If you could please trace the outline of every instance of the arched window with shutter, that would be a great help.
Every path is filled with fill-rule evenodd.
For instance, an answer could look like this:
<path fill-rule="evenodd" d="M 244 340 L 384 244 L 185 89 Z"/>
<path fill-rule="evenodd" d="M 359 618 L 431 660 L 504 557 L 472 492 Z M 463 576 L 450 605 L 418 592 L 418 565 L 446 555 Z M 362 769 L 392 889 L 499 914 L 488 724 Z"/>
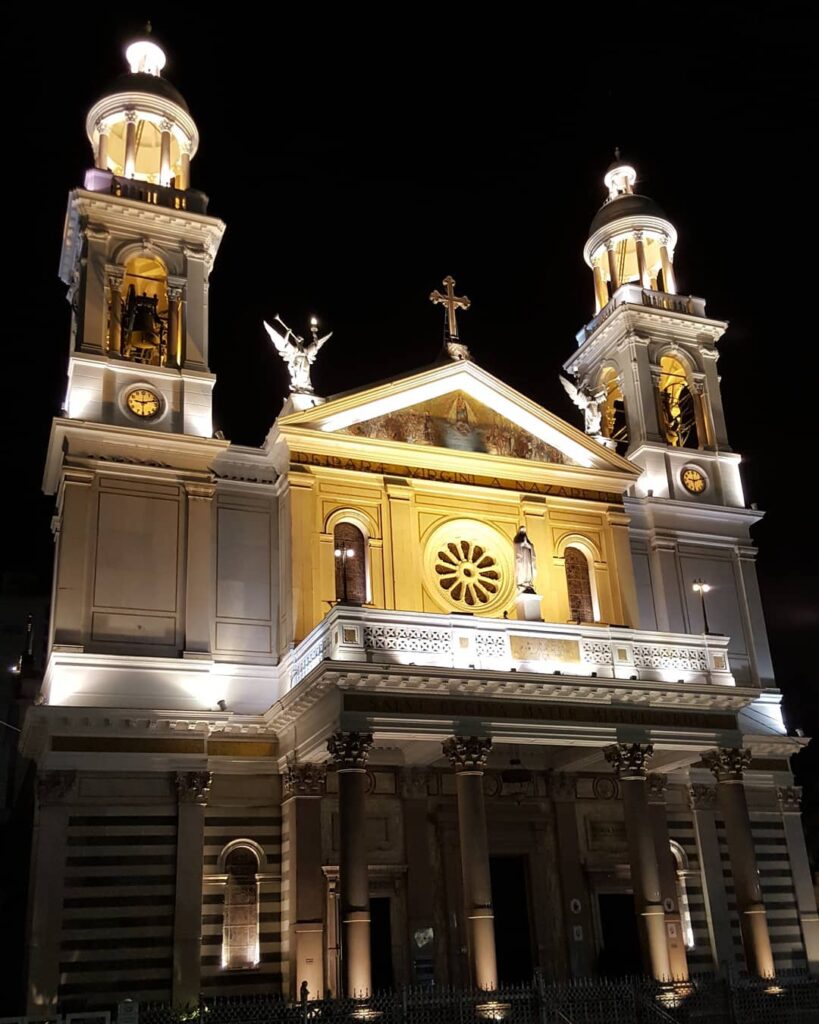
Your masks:
<path fill-rule="evenodd" d="M 259 920 L 257 875 L 259 870 L 259 862 L 256 852 L 248 846 L 237 846 L 229 852 L 225 860 L 226 881 L 223 930 L 222 967 L 233 970 L 255 968 L 259 962 Z"/>
<path fill-rule="evenodd" d="M 337 601 L 356 604 L 365 604 L 368 598 L 367 587 L 366 541 L 362 530 L 354 524 L 345 521 L 337 524 L 334 529 L 335 589 Z"/>
<path fill-rule="evenodd" d="M 595 616 L 589 562 L 583 551 L 576 547 L 570 546 L 565 549 L 564 560 L 570 615 L 570 621 L 591 622 L 595 621 Z"/>

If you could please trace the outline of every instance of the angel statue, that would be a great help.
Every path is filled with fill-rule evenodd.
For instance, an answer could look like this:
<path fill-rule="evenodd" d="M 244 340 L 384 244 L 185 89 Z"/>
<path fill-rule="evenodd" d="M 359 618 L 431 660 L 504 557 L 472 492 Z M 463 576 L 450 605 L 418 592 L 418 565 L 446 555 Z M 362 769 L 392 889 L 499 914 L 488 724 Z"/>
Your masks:
<path fill-rule="evenodd" d="M 587 435 L 597 437 L 601 436 L 602 418 L 602 405 L 605 399 L 605 392 L 593 393 L 585 388 L 579 388 L 565 377 L 560 375 L 561 383 L 572 401 L 584 414 L 584 427 Z"/>
<path fill-rule="evenodd" d="M 320 349 L 332 335 L 332 331 L 319 339 L 318 334 L 318 321 L 315 316 L 310 319 L 311 342 L 305 346 L 304 338 L 297 335 L 276 314 L 275 319 L 286 332 L 284 337 L 268 323 L 264 321 L 264 326 L 279 353 L 287 365 L 290 376 L 290 392 L 312 394 L 313 390 L 310 378 L 310 369 Z"/>

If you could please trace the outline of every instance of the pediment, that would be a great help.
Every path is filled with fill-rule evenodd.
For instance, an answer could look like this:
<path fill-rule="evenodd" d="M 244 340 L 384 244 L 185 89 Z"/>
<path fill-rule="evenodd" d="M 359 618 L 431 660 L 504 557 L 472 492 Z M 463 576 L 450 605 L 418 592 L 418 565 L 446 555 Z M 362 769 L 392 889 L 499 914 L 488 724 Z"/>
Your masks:
<path fill-rule="evenodd" d="M 285 435 L 296 433 L 304 437 L 306 431 L 349 438 L 351 443 L 375 444 L 464 453 L 466 459 L 482 456 L 599 470 L 637 477 L 639 470 L 611 450 L 600 445 L 573 426 L 524 396 L 468 360 L 440 365 L 400 379 L 337 396 L 313 407 L 278 417 L 278 432 Z"/>

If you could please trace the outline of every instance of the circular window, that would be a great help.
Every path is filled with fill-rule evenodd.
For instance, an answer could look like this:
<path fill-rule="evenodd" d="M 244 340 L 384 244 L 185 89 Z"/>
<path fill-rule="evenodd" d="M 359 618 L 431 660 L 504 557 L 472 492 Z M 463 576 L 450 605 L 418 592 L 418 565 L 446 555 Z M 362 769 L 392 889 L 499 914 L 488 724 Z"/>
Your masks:
<path fill-rule="evenodd" d="M 425 574 L 427 585 L 436 603 L 450 610 L 488 614 L 496 612 L 510 601 L 514 590 L 511 553 L 512 549 L 511 541 L 493 527 L 472 520 L 456 520 L 440 525 L 428 538 L 425 549 Z"/>

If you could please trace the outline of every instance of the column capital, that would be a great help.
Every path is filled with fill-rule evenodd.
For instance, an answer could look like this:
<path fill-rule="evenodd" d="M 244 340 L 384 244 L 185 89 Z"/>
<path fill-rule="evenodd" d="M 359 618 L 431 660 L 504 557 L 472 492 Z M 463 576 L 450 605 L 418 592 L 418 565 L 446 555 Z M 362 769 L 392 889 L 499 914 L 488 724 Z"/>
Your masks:
<path fill-rule="evenodd" d="M 647 775 L 648 791 L 648 799 L 650 803 L 665 803 L 665 796 L 668 785 L 668 779 L 667 775 L 660 773 L 651 773 Z"/>
<path fill-rule="evenodd" d="M 718 748 L 718 749 L 705 752 L 702 756 L 703 763 L 711 770 L 718 782 L 731 781 L 741 781 L 745 770 L 750 766 L 752 758 L 751 751 L 746 748 Z"/>
<path fill-rule="evenodd" d="M 56 804 L 64 802 L 71 795 L 76 783 L 76 771 L 54 770 L 39 773 L 36 782 L 37 797 L 39 805 Z"/>
<path fill-rule="evenodd" d="M 174 126 L 174 122 L 164 117 L 159 124 L 160 131 L 163 133 L 169 133 L 173 130 Z"/>
<path fill-rule="evenodd" d="M 107 264 L 105 270 L 106 276 L 111 287 L 121 287 L 124 278 L 125 268 L 119 265 L 111 264 Z"/>
<path fill-rule="evenodd" d="M 695 811 L 700 810 L 710 810 L 714 808 L 716 803 L 716 787 L 712 785 L 700 783 L 694 783 L 689 786 L 689 798 L 691 809 Z"/>
<path fill-rule="evenodd" d="M 127 110 L 124 114 L 124 121 L 128 124 L 136 124 L 138 120 L 138 113 L 134 110 Z"/>
<path fill-rule="evenodd" d="M 485 769 L 488 756 L 492 748 L 492 741 L 491 737 L 467 736 L 454 736 L 443 742 L 442 747 L 443 753 L 449 760 L 453 768 L 457 774 L 465 773 L 482 774 Z"/>
<path fill-rule="evenodd" d="M 648 762 L 653 756 L 654 751 L 653 744 L 627 743 L 620 742 L 610 745 L 604 748 L 603 752 L 606 759 L 613 767 L 617 775 L 624 780 L 646 778 Z"/>
<path fill-rule="evenodd" d="M 105 134 L 109 134 L 111 129 L 111 125 L 101 118 L 96 120 L 94 127 L 97 132 L 101 135 Z"/>
<path fill-rule="evenodd" d="M 644 238 L 644 231 L 641 229 L 635 229 L 632 234 L 635 241 L 642 242 Z"/>
<path fill-rule="evenodd" d="M 212 484 L 192 483 L 184 483 L 185 493 L 189 500 L 200 500 L 211 501 L 215 495 L 216 491 L 216 486 Z"/>
<path fill-rule="evenodd" d="M 177 772 L 175 781 L 178 799 L 180 803 L 192 803 L 199 804 L 204 806 L 207 802 L 212 780 L 212 773 L 208 771 L 191 771 L 187 772 Z"/>
<path fill-rule="evenodd" d="M 777 788 L 777 795 L 782 813 L 801 813 L 802 787 L 791 786 Z"/>
<path fill-rule="evenodd" d="M 331 762 L 338 771 L 365 771 L 367 764 L 370 750 L 373 744 L 373 733 L 366 733 L 339 731 L 327 739 L 327 750 L 331 757 Z"/>
<path fill-rule="evenodd" d="M 284 799 L 296 797 L 320 797 L 324 795 L 326 778 L 326 765 L 306 762 L 297 764 L 288 764 L 282 774 L 283 795 Z"/>
<path fill-rule="evenodd" d="M 605 247 L 607 252 L 611 253 L 615 252 L 616 248 L 616 242 L 612 239 L 608 239 L 605 243 Z"/>

